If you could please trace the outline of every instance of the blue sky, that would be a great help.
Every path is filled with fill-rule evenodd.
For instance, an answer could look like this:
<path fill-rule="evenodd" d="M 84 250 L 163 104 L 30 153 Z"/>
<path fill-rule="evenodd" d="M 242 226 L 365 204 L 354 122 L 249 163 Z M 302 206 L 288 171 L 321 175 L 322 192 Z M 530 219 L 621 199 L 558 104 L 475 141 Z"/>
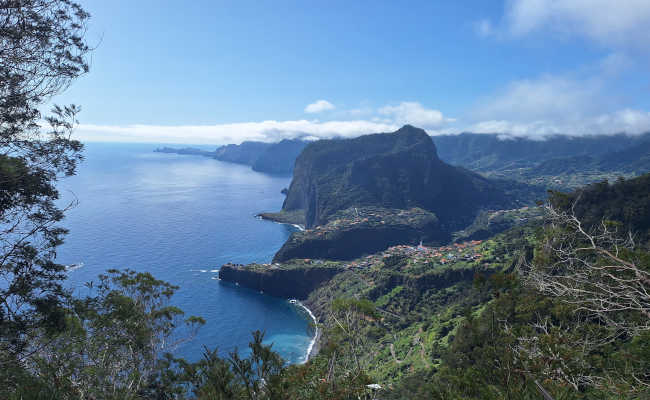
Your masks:
<path fill-rule="evenodd" d="M 82 140 L 163 142 L 209 144 L 237 143 L 248 139 L 270 141 L 302 135 L 317 137 L 350 136 L 393 129 L 407 122 L 424 128 L 432 135 L 465 131 L 536 137 L 557 133 L 576 135 L 626 132 L 634 134 L 650 130 L 650 2 L 646 0 L 529 0 L 447 2 L 417 1 L 207 1 L 81 0 L 81 4 L 92 14 L 87 37 L 96 48 L 92 55 L 91 71 L 53 101 L 82 105 L 78 135 Z"/>

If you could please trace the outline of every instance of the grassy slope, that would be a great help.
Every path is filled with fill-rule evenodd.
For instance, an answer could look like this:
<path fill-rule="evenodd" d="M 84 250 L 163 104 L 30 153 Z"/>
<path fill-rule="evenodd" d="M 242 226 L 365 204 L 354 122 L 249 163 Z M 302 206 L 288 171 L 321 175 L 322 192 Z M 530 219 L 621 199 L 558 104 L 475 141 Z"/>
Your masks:
<path fill-rule="evenodd" d="M 369 259 L 358 260 L 349 270 L 336 276 L 326 285 L 318 289 L 309 297 L 308 302 L 314 311 L 321 316 L 326 315 L 332 300 L 338 298 L 366 298 L 372 300 L 380 312 L 381 318 L 368 324 L 363 333 L 367 348 L 364 359 L 372 378 L 384 384 L 394 382 L 405 376 L 420 370 L 427 370 L 439 365 L 442 352 L 453 339 L 456 329 L 468 313 L 479 315 L 491 297 L 487 294 L 476 296 L 476 290 L 472 290 L 472 281 L 476 274 L 489 274 L 512 269 L 521 253 L 520 249 L 531 245 L 534 230 L 534 226 L 524 226 L 496 236 L 479 244 L 443 247 L 442 256 L 414 254 L 406 256 L 385 257 L 380 253 Z M 482 256 L 472 259 L 462 259 L 477 254 Z M 326 326 L 333 322 L 325 319 Z"/>

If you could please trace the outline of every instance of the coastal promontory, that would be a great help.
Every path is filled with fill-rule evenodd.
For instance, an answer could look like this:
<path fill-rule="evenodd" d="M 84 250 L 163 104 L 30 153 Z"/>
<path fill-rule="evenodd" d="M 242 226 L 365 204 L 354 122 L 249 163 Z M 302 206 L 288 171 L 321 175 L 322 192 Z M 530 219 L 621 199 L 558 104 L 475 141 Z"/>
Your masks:
<path fill-rule="evenodd" d="M 306 227 L 311 228 L 328 223 L 337 212 L 355 207 L 375 206 L 390 209 L 408 209 L 416 207 L 435 213 L 443 230 L 450 231 L 469 225 L 479 210 L 493 207 L 499 208 L 509 201 L 503 192 L 489 180 L 473 172 L 446 164 L 438 158 L 436 148 L 430 136 L 422 129 L 407 125 L 394 132 L 366 135 L 351 139 L 320 140 L 309 144 L 297 158 L 292 181 L 282 208 L 285 212 L 304 210 Z"/>

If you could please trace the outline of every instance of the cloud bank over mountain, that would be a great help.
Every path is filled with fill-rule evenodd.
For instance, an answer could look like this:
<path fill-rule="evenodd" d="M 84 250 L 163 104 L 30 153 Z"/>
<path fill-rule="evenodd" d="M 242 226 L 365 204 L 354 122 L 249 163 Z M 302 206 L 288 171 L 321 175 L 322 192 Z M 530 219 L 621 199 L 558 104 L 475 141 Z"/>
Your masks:
<path fill-rule="evenodd" d="M 632 109 L 623 109 L 612 112 L 593 113 L 588 100 L 598 88 L 576 87 L 573 82 L 552 78 L 543 78 L 537 81 L 523 81 L 514 83 L 492 99 L 478 107 L 475 114 L 483 117 L 474 121 L 447 117 L 439 110 L 428 108 L 416 102 L 404 102 L 363 112 L 367 119 L 352 119 L 330 120 L 307 119 L 278 121 L 274 120 L 207 125 L 183 125 L 173 126 L 136 124 L 132 125 L 104 125 L 82 124 L 78 127 L 76 136 L 83 141 L 108 141 L 164 143 L 203 144 L 219 145 L 233 143 L 237 144 L 247 140 L 271 142 L 294 138 L 318 139 L 339 137 L 350 138 L 366 134 L 393 131 L 406 124 L 422 127 L 431 135 L 456 134 L 463 132 L 489 133 L 542 139 L 547 136 L 561 134 L 578 136 L 623 133 L 635 135 L 650 131 L 650 112 Z M 555 93 L 564 94 L 558 97 Z"/>

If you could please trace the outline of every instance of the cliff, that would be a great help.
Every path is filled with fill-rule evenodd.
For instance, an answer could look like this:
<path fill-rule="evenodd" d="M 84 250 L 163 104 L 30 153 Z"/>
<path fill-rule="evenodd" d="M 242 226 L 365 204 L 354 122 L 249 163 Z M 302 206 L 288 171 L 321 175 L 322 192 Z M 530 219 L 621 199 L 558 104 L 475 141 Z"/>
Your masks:
<path fill-rule="evenodd" d="M 327 223 L 336 212 L 353 207 L 374 206 L 393 209 L 406 209 L 418 207 L 436 214 L 443 229 L 450 231 L 468 225 L 480 209 L 502 207 L 510 202 L 504 192 L 485 178 L 466 170 L 448 165 L 439 159 L 434 143 L 424 130 L 407 125 L 395 132 L 367 135 L 352 139 L 323 140 L 308 144 L 296 160 L 293 179 L 283 206 L 283 211 L 305 210 L 306 227 L 310 228 Z"/>
<path fill-rule="evenodd" d="M 223 161 L 248 165 L 252 166 L 261 155 L 270 148 L 272 144 L 252 141 L 245 141 L 238 145 L 232 144 L 225 145 L 220 147 L 215 151 L 214 158 Z"/>
<path fill-rule="evenodd" d="M 251 166 L 253 170 L 270 174 L 283 175 L 291 174 L 293 170 L 295 159 L 308 142 L 298 139 L 289 140 L 289 138 L 276 143 L 268 143 L 253 141 L 245 141 L 238 145 L 234 144 L 230 144 L 218 147 L 215 151 L 207 151 L 195 148 L 174 148 L 166 147 L 154 149 L 155 152 L 185 154 L 188 155 L 199 155 L 214 158 L 220 161 L 242 164 Z"/>
<path fill-rule="evenodd" d="M 407 244 L 416 245 L 422 241 L 426 243 L 440 243 L 447 242 L 449 238 L 447 234 L 441 230 L 437 217 L 433 214 L 421 209 L 399 210 L 367 207 L 365 208 L 352 208 L 336 213 L 328 224 L 315 228 L 293 233 L 287 241 L 275 255 L 273 262 L 281 262 L 296 258 L 321 258 L 333 260 L 349 260 L 369 254 L 384 250 L 390 246 L 401 244 Z"/>
<path fill-rule="evenodd" d="M 219 269 L 219 279 L 229 282 L 236 283 L 242 286 L 266 293 L 273 296 L 287 298 L 306 299 L 311 292 L 343 270 L 339 263 L 305 260 L 296 260 L 291 263 L 285 264 L 252 264 L 244 266 L 225 264 Z"/>
<path fill-rule="evenodd" d="M 252 167 L 255 171 L 281 175 L 290 175 L 293 171 L 295 160 L 307 144 L 307 142 L 302 140 L 296 139 L 291 140 L 286 139 L 274 144 L 259 155 Z"/>

